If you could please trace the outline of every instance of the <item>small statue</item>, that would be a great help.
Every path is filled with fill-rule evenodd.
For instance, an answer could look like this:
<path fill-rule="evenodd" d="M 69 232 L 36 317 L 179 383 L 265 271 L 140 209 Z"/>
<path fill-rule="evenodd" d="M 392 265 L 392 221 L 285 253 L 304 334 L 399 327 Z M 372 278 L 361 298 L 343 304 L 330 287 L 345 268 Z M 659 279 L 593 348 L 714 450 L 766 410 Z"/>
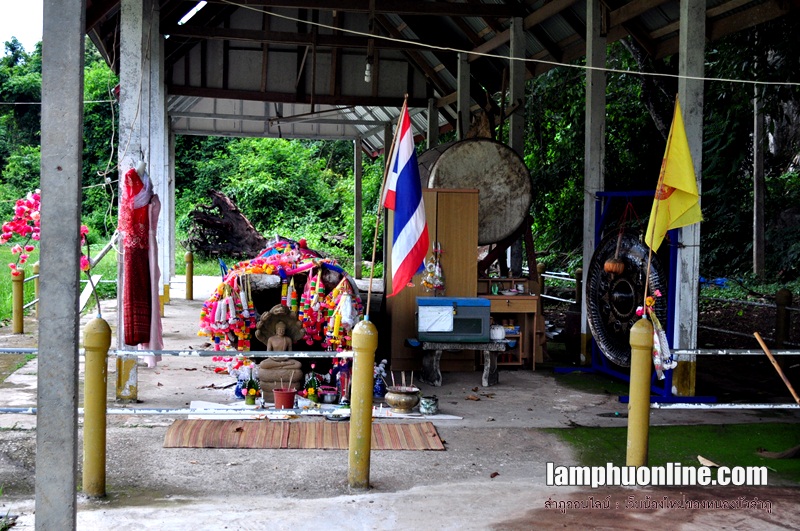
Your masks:
<path fill-rule="evenodd" d="M 267 351 L 292 351 L 292 340 L 285 335 L 286 331 L 286 324 L 280 320 L 275 326 L 275 334 L 268 339 L 266 347 L 267 347 Z"/>
<path fill-rule="evenodd" d="M 289 310 L 286 306 L 276 305 L 269 311 L 263 313 L 259 319 L 255 333 L 256 338 L 264 345 L 268 351 L 291 351 L 293 343 L 303 337 L 302 323 L 298 320 L 296 315 Z"/>

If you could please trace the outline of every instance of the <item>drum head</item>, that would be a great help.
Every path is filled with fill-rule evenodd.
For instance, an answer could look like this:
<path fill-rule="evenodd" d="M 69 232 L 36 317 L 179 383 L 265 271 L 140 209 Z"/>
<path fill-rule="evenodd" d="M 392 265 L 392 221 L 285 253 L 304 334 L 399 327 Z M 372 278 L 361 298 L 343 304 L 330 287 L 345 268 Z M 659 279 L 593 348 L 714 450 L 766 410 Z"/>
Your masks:
<path fill-rule="evenodd" d="M 498 242 L 515 232 L 526 218 L 532 203 L 532 185 L 529 171 L 517 153 L 507 146 L 493 140 L 476 138 L 443 145 L 427 151 L 420 156 L 420 173 L 423 180 L 428 173 L 427 183 L 423 182 L 423 187 L 449 189 L 479 189 L 478 234 L 478 245 L 486 245 Z"/>

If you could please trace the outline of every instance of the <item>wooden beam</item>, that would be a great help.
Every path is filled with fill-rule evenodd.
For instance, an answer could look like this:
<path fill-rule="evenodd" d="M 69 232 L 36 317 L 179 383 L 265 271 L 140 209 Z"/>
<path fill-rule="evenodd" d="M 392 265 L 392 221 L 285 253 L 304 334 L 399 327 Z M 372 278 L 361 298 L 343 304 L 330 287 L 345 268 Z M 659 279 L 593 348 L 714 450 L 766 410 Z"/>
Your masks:
<path fill-rule="evenodd" d="M 500 3 L 474 3 L 422 2 L 415 0 L 394 0 L 382 2 L 370 9 L 370 0 L 337 0 L 333 3 L 329 0 L 237 0 L 237 4 L 250 7 L 310 9 L 324 11 L 335 11 L 359 13 L 392 14 L 403 16 L 489 17 L 509 17 L 525 15 L 524 6 Z M 226 0 L 209 0 L 209 4 L 227 4 Z"/>
<path fill-rule="evenodd" d="M 558 14 L 577 2 L 579 0 L 553 0 L 524 18 L 524 28 L 527 30 L 536 25 Z M 510 30 L 506 30 L 488 41 L 472 50 L 472 54 L 490 53 L 498 47 L 509 42 L 510 38 Z M 470 55 L 470 61 L 478 59 L 481 55 Z"/>
<path fill-rule="evenodd" d="M 666 3 L 667 0 L 634 0 L 613 11 L 609 15 L 609 22 L 610 26 L 618 26 L 643 14 L 648 11 Z"/>
<path fill-rule="evenodd" d="M 230 99 L 282 103 L 298 103 L 311 104 L 310 97 L 306 94 L 297 95 L 293 93 L 231 89 L 225 90 L 220 88 L 200 87 L 170 84 L 168 88 L 168 95 Z M 383 96 L 379 97 L 348 95 L 333 96 L 329 95 L 315 95 L 315 105 L 329 105 L 380 106 L 397 107 L 398 96 Z M 409 107 L 427 108 L 427 98 L 409 98 Z"/>

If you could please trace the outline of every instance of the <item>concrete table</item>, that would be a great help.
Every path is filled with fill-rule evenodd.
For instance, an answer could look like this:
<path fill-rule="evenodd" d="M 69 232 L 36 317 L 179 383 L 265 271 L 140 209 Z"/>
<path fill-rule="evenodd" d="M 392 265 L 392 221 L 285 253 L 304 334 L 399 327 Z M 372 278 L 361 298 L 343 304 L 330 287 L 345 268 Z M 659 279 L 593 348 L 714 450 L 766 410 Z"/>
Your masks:
<path fill-rule="evenodd" d="M 424 352 L 422 363 L 422 381 L 436 387 L 441 386 L 442 378 L 440 367 L 442 352 L 446 350 L 471 350 L 482 351 L 484 358 L 483 367 L 482 386 L 487 387 L 498 383 L 497 354 L 506 350 L 507 342 L 503 341 L 480 343 L 458 342 L 421 342 L 409 339 L 408 343 L 412 346 L 420 346 Z"/>

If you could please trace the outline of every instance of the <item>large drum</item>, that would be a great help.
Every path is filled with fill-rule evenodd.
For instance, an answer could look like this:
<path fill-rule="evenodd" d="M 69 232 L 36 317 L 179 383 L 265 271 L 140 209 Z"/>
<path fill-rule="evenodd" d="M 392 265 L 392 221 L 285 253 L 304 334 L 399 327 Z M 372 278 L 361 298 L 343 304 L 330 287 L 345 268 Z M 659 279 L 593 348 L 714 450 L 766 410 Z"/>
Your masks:
<path fill-rule="evenodd" d="M 485 245 L 496 243 L 509 236 L 518 229 L 529 212 L 532 201 L 532 185 L 530 174 L 521 157 L 508 146 L 489 139 L 475 138 L 441 145 L 424 152 L 418 159 L 422 188 L 460 189 L 479 189 L 478 228 L 478 244 Z"/>

